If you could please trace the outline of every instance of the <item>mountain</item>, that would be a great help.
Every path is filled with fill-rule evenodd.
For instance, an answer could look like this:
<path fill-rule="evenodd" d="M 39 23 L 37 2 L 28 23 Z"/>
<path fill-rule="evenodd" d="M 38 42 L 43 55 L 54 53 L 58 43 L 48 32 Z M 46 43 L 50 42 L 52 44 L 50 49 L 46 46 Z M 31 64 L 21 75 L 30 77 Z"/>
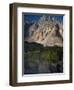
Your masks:
<path fill-rule="evenodd" d="M 60 24 L 60 22 L 53 19 L 52 20 L 48 17 L 46 17 L 45 15 L 41 17 L 38 22 L 36 22 L 32 24 L 28 27 L 28 35 L 25 37 L 24 41 L 31 42 L 29 43 L 33 42 L 41 44 L 46 47 L 47 46 L 56 46 L 54 45 L 61 46 L 62 48 L 63 44 L 63 26 L 61 22 Z"/>

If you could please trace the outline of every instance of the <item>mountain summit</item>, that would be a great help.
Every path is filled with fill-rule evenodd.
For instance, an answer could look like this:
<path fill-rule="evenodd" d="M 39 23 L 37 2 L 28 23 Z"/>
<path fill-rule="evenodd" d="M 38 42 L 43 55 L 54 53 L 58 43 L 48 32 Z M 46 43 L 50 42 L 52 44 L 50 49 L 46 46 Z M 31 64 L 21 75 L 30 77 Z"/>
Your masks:
<path fill-rule="evenodd" d="M 25 39 L 25 41 L 31 42 L 35 42 L 43 45 L 44 46 L 52 46 L 56 45 L 59 46 L 63 46 L 63 27 L 62 23 L 61 23 L 58 21 L 54 19 L 50 19 L 50 17 L 43 16 L 37 21 L 39 22 L 36 22 L 31 25 L 30 26 L 28 29 L 28 35 Z"/>

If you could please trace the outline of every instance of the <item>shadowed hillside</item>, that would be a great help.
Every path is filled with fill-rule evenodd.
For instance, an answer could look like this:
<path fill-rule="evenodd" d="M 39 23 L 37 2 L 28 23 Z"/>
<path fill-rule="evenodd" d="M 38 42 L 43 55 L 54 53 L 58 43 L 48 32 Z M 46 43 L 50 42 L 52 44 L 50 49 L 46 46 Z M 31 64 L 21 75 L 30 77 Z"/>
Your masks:
<path fill-rule="evenodd" d="M 45 47 L 42 45 L 35 43 L 31 43 L 25 42 L 24 45 L 24 52 L 25 50 L 24 55 L 24 70 L 25 72 L 23 73 L 27 74 L 31 74 L 44 73 L 60 73 L 61 72 L 62 74 L 63 70 L 63 60 L 62 62 L 63 58 L 63 47 L 53 46 L 55 47 L 50 46 L 52 47 Z"/>

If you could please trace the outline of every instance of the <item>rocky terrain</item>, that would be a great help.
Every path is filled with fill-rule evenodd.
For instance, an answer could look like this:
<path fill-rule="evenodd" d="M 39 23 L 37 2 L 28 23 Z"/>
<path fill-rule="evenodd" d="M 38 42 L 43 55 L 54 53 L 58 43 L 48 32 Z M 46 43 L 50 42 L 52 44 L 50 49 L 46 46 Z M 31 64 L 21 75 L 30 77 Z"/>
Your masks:
<path fill-rule="evenodd" d="M 25 37 L 25 41 L 32 42 L 34 42 L 42 44 L 44 46 L 52 46 L 56 45 L 59 46 L 63 46 L 63 24 L 60 22 L 56 20 L 52 19 L 52 20 L 49 18 L 45 16 L 43 16 L 37 21 L 39 22 L 35 22 L 33 23 L 28 25 L 28 31 L 27 29 L 28 33 L 29 34 Z"/>

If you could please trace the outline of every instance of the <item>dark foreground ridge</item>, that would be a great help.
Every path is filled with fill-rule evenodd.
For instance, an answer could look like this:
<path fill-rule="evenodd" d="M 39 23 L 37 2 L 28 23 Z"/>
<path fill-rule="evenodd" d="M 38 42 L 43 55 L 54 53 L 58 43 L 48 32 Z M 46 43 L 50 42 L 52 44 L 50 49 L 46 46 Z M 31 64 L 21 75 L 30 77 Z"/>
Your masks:
<path fill-rule="evenodd" d="M 24 43 L 24 74 L 33 74 L 48 73 L 62 73 L 63 71 L 63 47 L 56 46 L 46 47 L 45 47 L 41 44 L 36 43 L 34 42 L 30 43 L 26 41 Z"/>

